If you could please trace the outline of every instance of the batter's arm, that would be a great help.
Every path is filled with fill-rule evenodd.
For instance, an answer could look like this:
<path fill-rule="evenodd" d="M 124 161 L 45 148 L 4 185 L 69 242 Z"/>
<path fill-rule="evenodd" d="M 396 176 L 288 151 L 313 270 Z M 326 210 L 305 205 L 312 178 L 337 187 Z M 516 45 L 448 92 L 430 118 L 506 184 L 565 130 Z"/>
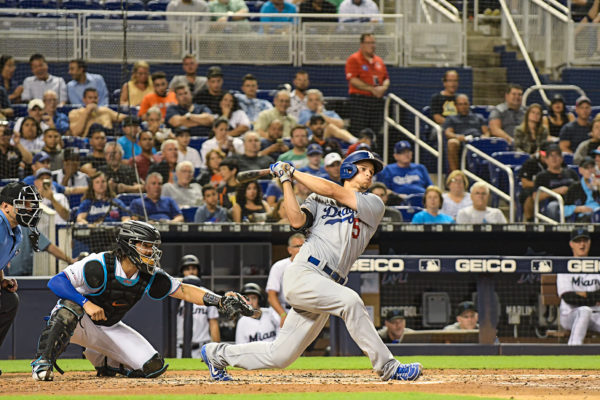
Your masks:
<path fill-rule="evenodd" d="M 301 211 L 300 207 L 296 198 L 293 187 L 290 181 L 286 181 L 282 183 L 283 190 L 284 202 L 283 202 L 290 225 L 295 229 L 300 229 L 305 225 L 307 217 L 305 213 Z M 295 171 L 294 175 L 303 173 Z"/>
<path fill-rule="evenodd" d="M 357 211 L 356 191 L 339 185 L 331 181 L 306 173 L 300 172 L 296 170 L 293 175 L 294 179 L 303 184 L 312 191 L 322 196 L 332 198 L 344 205 L 356 211 Z M 289 219 L 289 210 L 286 202 L 286 209 Z"/>

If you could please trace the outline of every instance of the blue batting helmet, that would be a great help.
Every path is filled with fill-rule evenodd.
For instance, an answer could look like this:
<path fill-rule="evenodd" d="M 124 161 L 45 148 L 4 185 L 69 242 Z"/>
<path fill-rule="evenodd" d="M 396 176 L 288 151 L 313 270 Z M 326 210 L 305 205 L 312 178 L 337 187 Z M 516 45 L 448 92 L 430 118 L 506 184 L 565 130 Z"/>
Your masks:
<path fill-rule="evenodd" d="M 358 170 L 355 164 L 361 161 L 368 161 L 372 162 L 376 175 L 378 173 L 383 169 L 383 165 L 382 161 L 375 157 L 370 151 L 363 150 L 361 151 L 356 151 L 351 154 L 346 158 L 343 161 L 340 168 L 340 177 L 342 182 L 347 179 L 351 179 L 358 171 Z"/>

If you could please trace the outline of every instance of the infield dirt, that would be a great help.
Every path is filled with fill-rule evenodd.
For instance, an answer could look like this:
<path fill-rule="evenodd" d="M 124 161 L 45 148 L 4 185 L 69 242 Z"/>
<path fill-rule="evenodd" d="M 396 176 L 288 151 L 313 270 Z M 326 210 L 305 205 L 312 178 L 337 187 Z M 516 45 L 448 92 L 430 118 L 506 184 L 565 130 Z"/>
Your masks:
<path fill-rule="evenodd" d="M 265 393 L 318 392 L 413 392 L 474 395 L 517 399 L 582 400 L 600 399 L 600 376 L 597 371 L 572 370 L 427 370 L 417 382 L 381 382 L 371 371 L 361 370 L 327 371 L 293 371 L 289 370 L 249 371 L 235 370 L 231 372 L 235 382 L 220 383 L 209 381 L 208 371 L 173 371 L 155 379 L 97 378 L 93 372 L 68 372 L 64 375 L 57 375 L 54 382 L 34 382 L 30 375 L 21 373 L 3 374 L 0 380 L 0 394 L 6 396 L 32 394 L 88 395 L 181 394 L 232 394 Z"/>

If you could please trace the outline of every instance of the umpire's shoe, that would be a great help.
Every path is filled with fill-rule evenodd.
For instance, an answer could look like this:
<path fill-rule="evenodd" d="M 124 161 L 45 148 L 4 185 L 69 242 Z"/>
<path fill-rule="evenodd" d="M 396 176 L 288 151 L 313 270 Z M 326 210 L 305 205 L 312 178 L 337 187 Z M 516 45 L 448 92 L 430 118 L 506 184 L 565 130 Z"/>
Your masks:
<path fill-rule="evenodd" d="M 390 379 L 406 381 L 415 381 L 421 376 L 422 372 L 422 365 L 419 363 L 412 363 L 408 364 L 400 364 L 395 372 Z"/>
<path fill-rule="evenodd" d="M 203 361 L 208 367 L 210 374 L 212 380 L 219 381 L 233 381 L 232 377 L 229 375 L 225 369 L 219 369 L 213 366 L 208 359 L 206 352 L 206 345 L 203 345 L 201 351 L 201 356 Z"/>
<path fill-rule="evenodd" d="M 49 361 L 41 357 L 31 362 L 32 370 L 32 376 L 34 380 L 41 381 L 53 381 L 53 370 L 52 363 Z"/>

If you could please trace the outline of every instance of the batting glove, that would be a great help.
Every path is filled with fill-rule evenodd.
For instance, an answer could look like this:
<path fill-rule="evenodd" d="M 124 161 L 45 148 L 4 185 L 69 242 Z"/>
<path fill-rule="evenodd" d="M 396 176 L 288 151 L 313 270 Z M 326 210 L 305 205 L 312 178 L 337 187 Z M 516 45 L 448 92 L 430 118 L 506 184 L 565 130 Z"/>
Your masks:
<path fill-rule="evenodd" d="M 292 176 L 295 168 L 289 164 L 284 162 L 277 162 L 270 165 L 270 168 L 272 175 L 278 178 L 282 184 L 287 181 L 291 181 Z"/>

